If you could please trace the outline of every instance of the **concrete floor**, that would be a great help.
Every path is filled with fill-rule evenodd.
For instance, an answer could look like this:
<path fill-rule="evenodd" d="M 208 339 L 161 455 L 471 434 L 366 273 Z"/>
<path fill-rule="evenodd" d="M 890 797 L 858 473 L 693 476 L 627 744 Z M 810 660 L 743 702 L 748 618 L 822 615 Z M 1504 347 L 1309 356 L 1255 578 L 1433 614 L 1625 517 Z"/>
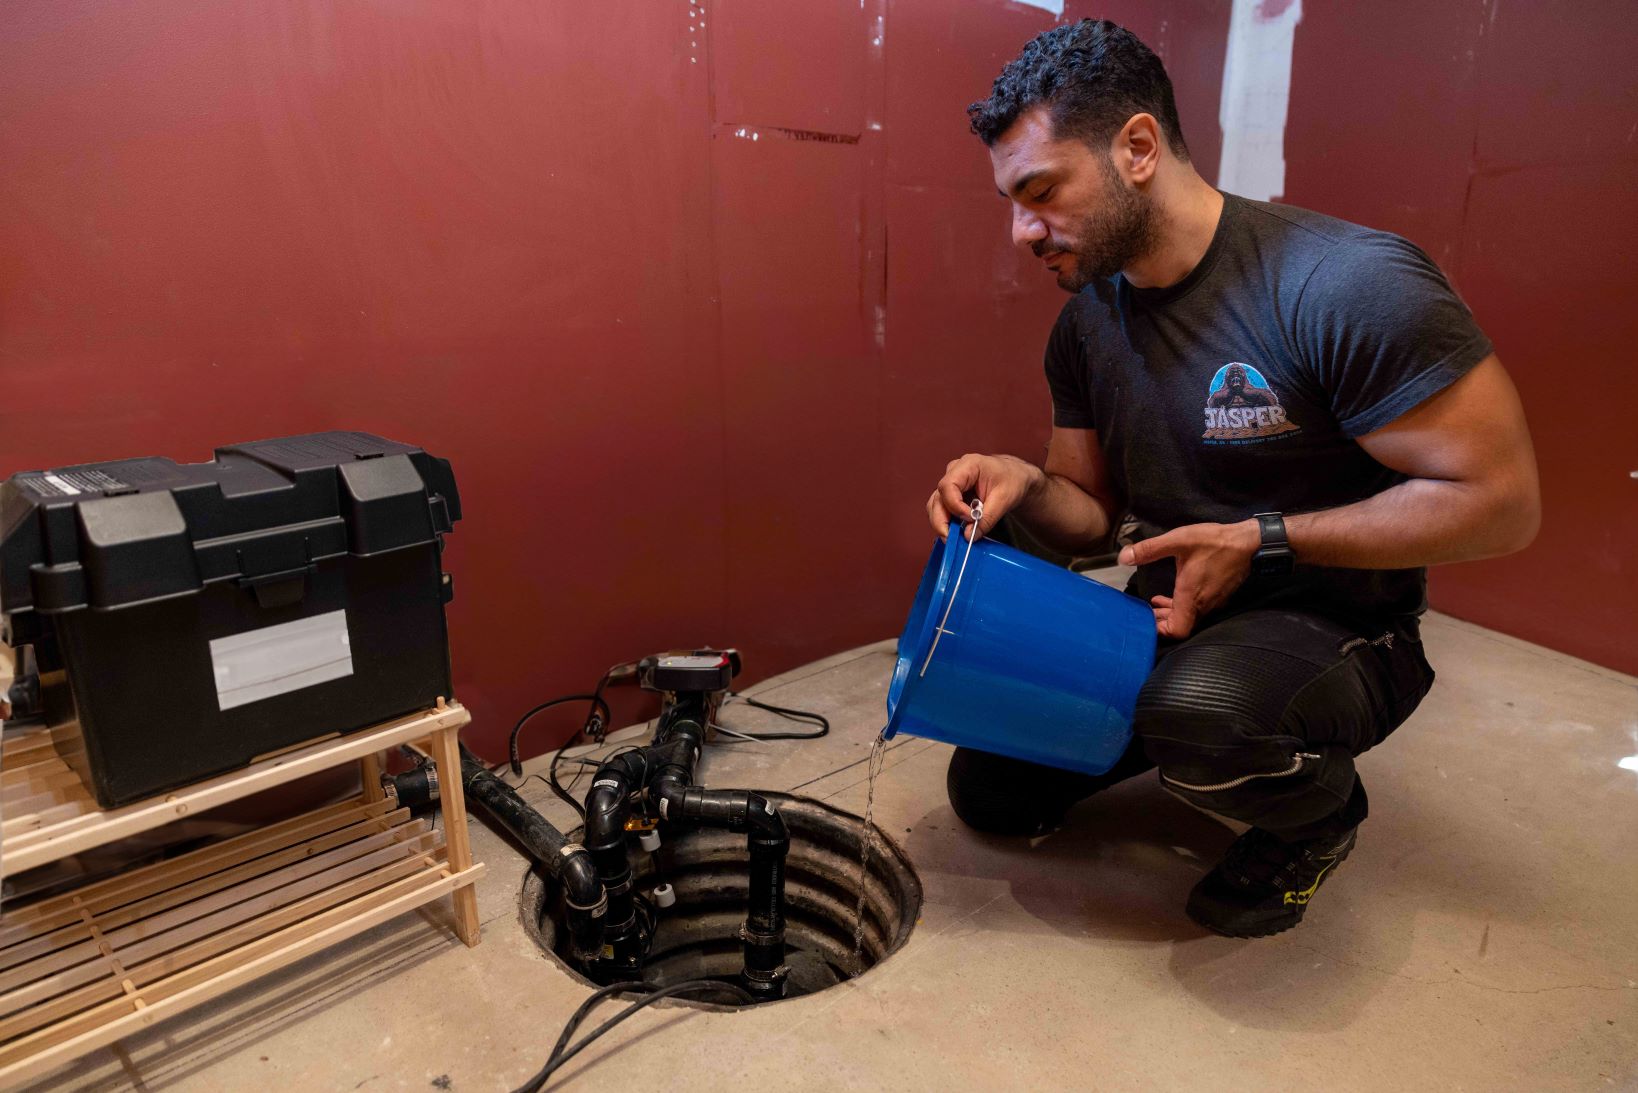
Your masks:
<path fill-rule="evenodd" d="M 572 1088 L 953 1089 L 1555 1089 L 1638 1088 L 1638 680 L 1441 616 L 1429 617 L 1425 639 L 1441 680 L 1411 722 L 1361 762 L 1374 805 L 1356 851 L 1317 897 L 1303 926 L 1270 940 L 1235 941 L 1204 934 L 1181 913 L 1187 891 L 1234 837 L 1231 826 L 1179 803 L 1146 776 L 1078 807 L 1060 832 L 1033 842 L 980 837 L 960 826 L 943 797 L 946 746 L 906 737 L 893 742 L 878 789 L 875 818 L 910 854 L 925 887 L 923 918 L 905 949 L 860 979 L 819 995 L 737 1014 L 675 1006 L 645 1011 L 578 1057 L 562 1074 Z M 411 916 L 54 1074 L 43 1086 L 155 1089 L 498 1089 L 515 1087 L 539 1066 L 584 990 L 524 936 L 517 911 L 524 860 L 479 823 L 474 848 L 491 869 L 480 885 L 484 942 L 470 952 L 450 940 L 443 911 Z M 882 721 L 891 641 L 823 660 L 756 689 L 773 702 L 825 711 L 836 728 L 825 741 L 736 744 L 707 750 L 705 781 L 795 791 L 862 813 L 866 753 Z M 563 824 L 567 813 L 535 779 L 523 791 Z M 727 723 L 754 731 L 768 715 L 730 706 Z"/>

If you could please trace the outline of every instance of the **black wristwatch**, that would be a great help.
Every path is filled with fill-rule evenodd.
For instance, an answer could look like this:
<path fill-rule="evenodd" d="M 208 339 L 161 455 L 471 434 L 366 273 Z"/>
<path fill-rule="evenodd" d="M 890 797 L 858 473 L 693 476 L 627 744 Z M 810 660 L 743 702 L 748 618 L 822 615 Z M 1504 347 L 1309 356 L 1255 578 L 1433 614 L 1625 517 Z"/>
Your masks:
<path fill-rule="evenodd" d="M 1295 556 L 1289 544 L 1282 514 L 1277 512 L 1255 514 L 1254 518 L 1258 521 L 1261 537 L 1261 545 L 1251 559 L 1251 573 L 1260 577 L 1286 576 L 1293 572 L 1295 564 Z"/>

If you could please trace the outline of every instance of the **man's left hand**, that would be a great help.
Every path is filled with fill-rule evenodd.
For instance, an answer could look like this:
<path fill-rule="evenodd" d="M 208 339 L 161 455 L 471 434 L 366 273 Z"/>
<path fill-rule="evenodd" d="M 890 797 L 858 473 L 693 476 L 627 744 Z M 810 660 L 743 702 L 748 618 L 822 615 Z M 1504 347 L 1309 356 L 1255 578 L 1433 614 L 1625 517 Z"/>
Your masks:
<path fill-rule="evenodd" d="M 1191 634 L 1197 620 L 1222 605 L 1249 575 L 1251 558 L 1262 544 L 1257 521 L 1248 520 L 1233 524 L 1207 523 L 1183 526 L 1158 536 L 1125 547 L 1118 558 L 1122 565 L 1143 565 L 1168 557 L 1176 558 L 1176 577 L 1172 596 L 1157 596 L 1150 598 L 1159 635 L 1179 640 Z"/>

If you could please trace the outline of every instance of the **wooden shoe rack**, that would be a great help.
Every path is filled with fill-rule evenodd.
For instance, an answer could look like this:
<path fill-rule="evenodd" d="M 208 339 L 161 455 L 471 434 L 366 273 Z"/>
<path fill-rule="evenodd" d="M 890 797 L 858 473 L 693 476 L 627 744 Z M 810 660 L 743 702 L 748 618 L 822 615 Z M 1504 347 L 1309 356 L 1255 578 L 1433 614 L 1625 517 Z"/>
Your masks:
<path fill-rule="evenodd" d="M 0 756 L 0 875 L 12 875 L 341 764 L 359 762 L 365 787 L 359 799 L 321 808 L 194 851 L 0 913 L 0 1088 L 9 1088 L 105 1044 L 204 1002 L 432 900 L 452 896 L 455 934 L 470 947 L 480 940 L 474 884 L 484 866 L 471 861 L 456 734 L 470 719 L 464 706 L 440 703 L 438 707 L 341 737 L 332 737 L 159 797 L 110 810 L 100 809 L 57 754 L 45 728 L 9 733 Z M 437 830 L 382 796 L 378 776 L 383 751 L 418 742 L 434 760 L 442 793 L 442 821 Z"/>

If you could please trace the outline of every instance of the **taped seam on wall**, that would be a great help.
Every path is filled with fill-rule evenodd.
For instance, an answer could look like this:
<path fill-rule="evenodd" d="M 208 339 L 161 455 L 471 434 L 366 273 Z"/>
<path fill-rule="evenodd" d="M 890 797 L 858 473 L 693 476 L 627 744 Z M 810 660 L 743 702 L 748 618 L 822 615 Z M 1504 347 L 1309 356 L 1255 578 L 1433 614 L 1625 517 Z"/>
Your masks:
<path fill-rule="evenodd" d="M 1285 165 L 1283 146 L 1288 112 L 1295 30 L 1302 17 L 1301 0 L 1234 0 L 1228 36 L 1220 101 L 1220 122 L 1223 140 L 1217 185 L 1222 189 L 1255 200 L 1272 200 L 1283 195 Z"/>

